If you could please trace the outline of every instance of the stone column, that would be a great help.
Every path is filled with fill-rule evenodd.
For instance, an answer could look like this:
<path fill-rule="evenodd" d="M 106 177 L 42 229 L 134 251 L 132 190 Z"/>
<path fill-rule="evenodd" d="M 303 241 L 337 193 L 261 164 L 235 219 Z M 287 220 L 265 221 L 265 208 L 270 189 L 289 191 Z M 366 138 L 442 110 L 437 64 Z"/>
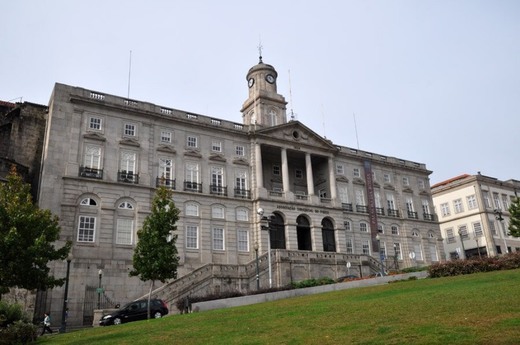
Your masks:
<path fill-rule="evenodd" d="M 288 193 L 289 189 L 289 175 L 288 168 L 287 153 L 286 148 L 281 148 L 281 153 L 282 171 L 283 191 Z"/>
<path fill-rule="evenodd" d="M 307 183 L 307 187 L 308 195 L 311 196 L 315 194 L 314 188 L 313 175 L 311 157 L 310 153 L 306 153 L 305 155 L 306 169 Z"/>
<path fill-rule="evenodd" d="M 329 157 L 328 160 L 329 178 L 330 182 L 330 186 L 331 198 L 333 201 L 337 199 L 336 181 L 335 176 L 335 169 L 332 157 Z"/>
<path fill-rule="evenodd" d="M 263 170 L 262 163 L 261 148 L 261 144 L 257 143 L 255 145 L 255 158 L 256 178 L 256 187 L 259 188 L 263 188 Z"/>

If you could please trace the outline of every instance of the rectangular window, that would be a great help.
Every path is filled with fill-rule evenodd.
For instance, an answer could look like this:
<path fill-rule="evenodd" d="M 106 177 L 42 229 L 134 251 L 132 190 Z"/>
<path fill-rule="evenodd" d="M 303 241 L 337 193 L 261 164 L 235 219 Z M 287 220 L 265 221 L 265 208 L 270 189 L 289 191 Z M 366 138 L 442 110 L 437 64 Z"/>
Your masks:
<path fill-rule="evenodd" d="M 406 187 L 410 185 L 409 182 L 409 177 L 404 176 L 402 179 L 403 183 L 403 186 L 407 186 Z"/>
<path fill-rule="evenodd" d="M 186 174 L 185 178 L 186 182 L 195 183 L 199 183 L 199 165 L 196 163 L 191 163 L 187 162 L 189 163 L 185 163 L 186 172 L 184 173 Z"/>
<path fill-rule="evenodd" d="M 498 193 L 493 193 L 493 197 L 494 203 L 495 208 L 500 210 L 501 209 L 501 204 L 500 200 L 499 195 Z"/>
<path fill-rule="evenodd" d="M 391 228 L 391 234 L 394 235 L 399 235 L 399 229 L 396 225 L 392 225 Z"/>
<path fill-rule="evenodd" d="M 414 212 L 413 199 L 411 197 L 407 197 L 406 200 L 406 207 L 408 212 Z"/>
<path fill-rule="evenodd" d="M 384 176 L 384 183 L 387 183 L 388 184 L 392 182 L 391 175 L 388 173 L 384 173 L 383 178 Z"/>
<path fill-rule="evenodd" d="M 172 132 L 168 131 L 161 131 L 161 142 L 166 143 L 171 143 L 172 139 Z"/>
<path fill-rule="evenodd" d="M 236 220 L 239 221 L 248 221 L 248 210 L 244 208 L 241 208 L 236 210 Z"/>
<path fill-rule="evenodd" d="M 346 253 L 349 254 L 353 254 L 354 249 L 353 248 L 353 243 L 351 238 L 347 238 L 346 241 L 346 246 L 347 250 Z"/>
<path fill-rule="evenodd" d="M 224 250 L 224 229 L 219 227 L 214 227 L 213 230 L 213 249 L 216 250 Z"/>
<path fill-rule="evenodd" d="M 248 189 L 247 182 L 247 172 L 244 170 L 237 170 L 235 173 L 235 188 L 240 191 L 244 191 Z"/>
<path fill-rule="evenodd" d="M 241 157 L 245 156 L 245 153 L 244 146 L 237 145 L 236 147 L 235 145 L 235 152 L 236 156 L 240 156 Z"/>
<path fill-rule="evenodd" d="M 116 238 L 116 244 L 129 245 L 133 244 L 133 220 L 129 219 L 118 219 L 117 221 Z"/>
<path fill-rule="evenodd" d="M 365 206 L 364 194 L 363 190 L 359 189 L 356 189 L 355 193 L 356 195 L 356 205 Z"/>
<path fill-rule="evenodd" d="M 435 261 L 434 262 L 438 261 L 438 259 L 437 250 L 435 245 L 430 245 L 430 249 L 431 261 Z"/>
<path fill-rule="evenodd" d="M 121 151 L 121 156 L 120 167 L 121 171 L 124 171 L 130 173 L 134 173 L 136 170 L 136 153 L 127 151 L 123 151 L 122 153 Z"/>
<path fill-rule="evenodd" d="M 136 136 L 136 127 L 134 124 L 130 124 L 128 123 L 124 125 L 124 136 Z"/>
<path fill-rule="evenodd" d="M 462 202 L 462 198 L 461 200 L 460 198 L 453 201 L 454 207 L 454 212 L 456 213 L 460 213 L 464 211 Z"/>
<path fill-rule="evenodd" d="M 456 241 L 455 237 L 454 236 L 454 232 L 452 228 L 448 228 L 450 229 L 446 229 L 446 233 L 447 243 L 455 243 Z"/>
<path fill-rule="evenodd" d="M 159 178 L 163 178 L 169 182 L 169 181 L 174 179 L 173 176 L 173 160 L 169 158 L 160 158 L 159 161 Z"/>
<path fill-rule="evenodd" d="M 367 223 L 362 222 L 359 224 L 360 230 L 360 232 L 368 232 L 368 230 Z"/>
<path fill-rule="evenodd" d="M 360 169 L 358 168 L 353 168 L 353 176 L 356 177 L 361 177 Z"/>
<path fill-rule="evenodd" d="M 80 242 L 94 242 L 95 226 L 96 217 L 84 216 L 80 216 L 79 218 L 78 231 L 77 241 Z"/>
<path fill-rule="evenodd" d="M 420 244 L 416 244 L 414 245 L 415 259 L 417 261 L 422 261 L 423 259 L 422 249 Z"/>
<path fill-rule="evenodd" d="M 338 195 L 341 202 L 342 203 L 349 203 L 348 192 L 348 191 L 346 186 L 339 186 L 338 189 Z"/>
<path fill-rule="evenodd" d="M 224 182 L 224 178 L 223 174 L 224 170 L 223 167 L 212 167 L 211 170 L 211 182 L 212 186 L 217 187 L 223 187 Z"/>
<path fill-rule="evenodd" d="M 459 236 L 461 236 L 463 240 L 469 239 L 468 230 L 467 232 L 467 227 L 466 225 L 462 225 L 458 227 L 458 232 Z"/>
<path fill-rule="evenodd" d="M 342 164 L 336 164 L 336 174 L 344 175 L 344 165 Z"/>
<path fill-rule="evenodd" d="M 490 208 L 492 207 L 491 204 L 489 193 L 488 191 L 482 191 L 483 198 L 484 202 L 486 208 Z"/>
<path fill-rule="evenodd" d="M 186 216 L 193 216 L 198 217 L 199 215 L 199 209 L 198 204 L 194 203 L 189 203 L 187 204 L 186 205 Z"/>
<path fill-rule="evenodd" d="M 490 218 L 489 223 L 490 232 L 491 232 L 493 236 L 497 236 L 497 233 L 495 224 L 495 220 L 491 220 Z"/>
<path fill-rule="evenodd" d="M 387 254 L 386 253 L 386 246 L 385 242 L 381 241 L 380 244 L 380 256 L 382 255 L 383 258 L 386 258 Z"/>
<path fill-rule="evenodd" d="M 187 144 L 186 144 L 188 148 L 198 148 L 198 142 L 197 137 L 193 136 L 187 136 Z"/>
<path fill-rule="evenodd" d="M 198 226 L 194 225 L 187 225 L 186 228 L 186 248 L 191 249 L 198 249 Z"/>
<path fill-rule="evenodd" d="M 211 148 L 213 152 L 222 152 L 222 143 L 219 141 L 214 141 L 212 142 L 212 146 Z"/>
<path fill-rule="evenodd" d="M 418 186 L 419 190 L 424 190 L 425 188 L 425 182 L 424 180 L 419 178 L 420 179 L 417 179 Z"/>
<path fill-rule="evenodd" d="M 346 221 L 344 222 L 345 230 L 347 231 L 351 231 L 351 225 L 350 221 Z"/>
<path fill-rule="evenodd" d="M 469 195 L 471 196 L 467 196 L 467 200 L 468 210 L 475 209 L 478 207 L 477 200 L 475 195 Z"/>
<path fill-rule="evenodd" d="M 89 122 L 89 129 L 91 130 L 100 131 L 102 128 L 102 119 L 98 117 L 90 117 Z"/>
<path fill-rule="evenodd" d="M 473 225 L 473 228 L 475 237 L 479 237 L 483 236 L 482 226 L 480 222 L 475 222 L 471 225 Z"/>
<path fill-rule="evenodd" d="M 504 210 L 508 210 L 509 208 L 509 199 L 507 195 L 503 194 L 502 195 L 502 201 L 504 208 Z"/>
<path fill-rule="evenodd" d="M 101 167 L 101 147 L 96 145 L 86 145 L 85 149 L 84 164 L 85 167 L 95 169 L 100 169 Z"/>
<path fill-rule="evenodd" d="M 422 209 L 424 214 L 430 214 L 430 210 L 429 201 L 427 199 L 423 199 L 422 202 Z"/>
<path fill-rule="evenodd" d="M 279 177 L 280 173 L 280 166 L 278 165 L 273 165 L 273 169 L 272 171 L 273 175 L 278 175 Z"/>
<path fill-rule="evenodd" d="M 386 194 L 387 204 L 387 206 L 389 210 L 395 210 L 395 207 L 394 198 L 393 194 Z"/>
<path fill-rule="evenodd" d="M 441 211 L 441 215 L 444 217 L 449 216 L 450 214 L 449 204 L 447 203 L 443 203 L 440 205 Z"/>
<path fill-rule="evenodd" d="M 249 251 L 249 234 L 248 230 L 238 229 L 237 237 L 238 241 L 237 245 L 238 249 L 238 251 L 242 252 L 246 252 Z"/>
<path fill-rule="evenodd" d="M 295 169 L 295 178 L 298 179 L 302 179 L 303 177 L 303 171 L 300 169 Z"/>
<path fill-rule="evenodd" d="M 402 256 L 400 243 L 394 243 L 395 256 L 400 260 L 402 260 Z"/>

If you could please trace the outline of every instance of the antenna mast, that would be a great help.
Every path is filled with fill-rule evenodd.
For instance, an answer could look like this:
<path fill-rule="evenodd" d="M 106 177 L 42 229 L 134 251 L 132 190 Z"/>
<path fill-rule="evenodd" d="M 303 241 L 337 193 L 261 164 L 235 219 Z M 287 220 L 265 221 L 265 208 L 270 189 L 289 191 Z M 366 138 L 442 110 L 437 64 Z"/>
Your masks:
<path fill-rule="evenodd" d="M 288 70 L 289 82 L 289 90 L 290 108 L 290 113 L 291 121 L 293 121 L 296 119 L 295 115 L 293 111 L 293 106 L 292 93 L 291 78 L 290 69 Z"/>
<path fill-rule="evenodd" d="M 356 118 L 355 113 L 353 113 L 354 124 L 356 137 L 357 144 L 357 148 L 359 151 L 359 144 L 358 133 L 357 129 Z"/>
<path fill-rule="evenodd" d="M 130 89 L 131 73 L 131 68 L 132 56 L 132 52 L 130 49 L 129 66 L 128 83 L 128 84 L 127 98 L 130 98 Z"/>
<path fill-rule="evenodd" d="M 325 125 L 325 121 L 324 110 L 323 103 L 321 105 L 322 115 L 322 119 L 323 135 L 326 140 Z"/>

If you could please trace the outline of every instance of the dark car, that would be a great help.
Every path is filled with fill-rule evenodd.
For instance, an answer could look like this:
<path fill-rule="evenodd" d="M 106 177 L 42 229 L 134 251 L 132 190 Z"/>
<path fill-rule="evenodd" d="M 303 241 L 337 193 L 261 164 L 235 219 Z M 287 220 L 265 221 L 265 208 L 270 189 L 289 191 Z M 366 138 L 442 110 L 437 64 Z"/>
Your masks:
<path fill-rule="evenodd" d="M 147 319 L 148 306 L 148 302 L 147 298 L 142 300 L 139 300 L 129 303 L 118 310 L 106 315 L 102 316 L 99 322 L 100 326 L 116 325 L 129 322 Z M 166 304 L 161 299 L 151 299 L 151 303 L 150 314 L 151 318 L 159 318 L 168 314 L 168 309 Z"/>

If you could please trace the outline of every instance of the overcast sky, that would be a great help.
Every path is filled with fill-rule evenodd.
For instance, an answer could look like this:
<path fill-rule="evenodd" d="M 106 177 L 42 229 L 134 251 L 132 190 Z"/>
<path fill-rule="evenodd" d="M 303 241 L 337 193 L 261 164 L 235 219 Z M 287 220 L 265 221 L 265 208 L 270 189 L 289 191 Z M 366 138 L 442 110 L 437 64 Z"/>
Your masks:
<path fill-rule="evenodd" d="M 246 75 L 249 68 L 258 63 L 258 47 L 261 40 L 263 61 L 274 66 L 278 72 L 278 91 L 286 97 L 298 120 L 336 144 L 423 163 L 432 171 L 431 184 L 465 173 L 474 174 L 478 172 L 504 180 L 520 176 L 520 0 L 355 1 L 225 1 L 121 1 L 19 0 L 2 2 L 0 28 L 0 100 L 48 104 L 54 83 L 58 82 L 125 97 L 128 93 L 131 50 L 130 98 L 241 123 L 240 109 L 248 94 Z"/>

